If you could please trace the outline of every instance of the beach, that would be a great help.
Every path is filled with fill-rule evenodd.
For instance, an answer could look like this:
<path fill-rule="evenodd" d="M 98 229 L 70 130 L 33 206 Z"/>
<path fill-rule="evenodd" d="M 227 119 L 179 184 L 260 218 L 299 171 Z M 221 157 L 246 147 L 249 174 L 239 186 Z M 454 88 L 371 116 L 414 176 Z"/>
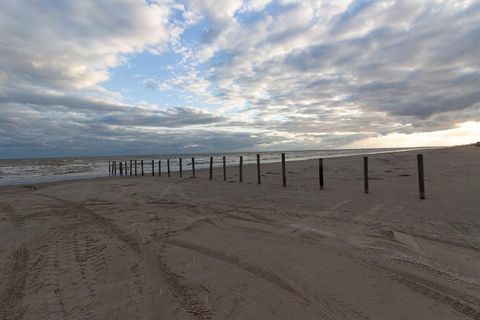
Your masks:
<path fill-rule="evenodd" d="M 244 166 L 243 184 L 239 182 L 239 167 L 228 166 L 226 182 L 221 168 L 214 168 L 214 179 L 210 182 L 208 169 L 197 170 L 195 179 L 186 167 L 181 178 L 176 171 L 170 176 L 121 176 L 16 186 L 0 186 L 0 319 L 480 319 L 480 148 L 472 145 L 428 150 L 369 155 L 369 194 L 364 193 L 363 156 L 339 157 L 324 160 L 324 190 L 319 189 L 318 160 L 286 161 L 287 187 L 282 187 L 281 163 L 262 164 L 262 184 L 257 183 L 256 165 Z M 419 199 L 416 153 L 424 156 L 426 200 Z"/>

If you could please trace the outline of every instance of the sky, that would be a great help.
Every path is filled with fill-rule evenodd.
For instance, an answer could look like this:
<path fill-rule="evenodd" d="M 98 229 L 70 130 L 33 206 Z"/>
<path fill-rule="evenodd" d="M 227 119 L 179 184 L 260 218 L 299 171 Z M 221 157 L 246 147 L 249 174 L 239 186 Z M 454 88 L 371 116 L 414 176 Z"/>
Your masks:
<path fill-rule="evenodd" d="M 157 0 L 81 0 L 20 0 L 2 2 L 0 9 L 0 158 L 240 151 L 253 151 L 446 145 L 465 144 L 480 140 L 480 1 L 456 0 L 435 1 L 305 0 Z"/>

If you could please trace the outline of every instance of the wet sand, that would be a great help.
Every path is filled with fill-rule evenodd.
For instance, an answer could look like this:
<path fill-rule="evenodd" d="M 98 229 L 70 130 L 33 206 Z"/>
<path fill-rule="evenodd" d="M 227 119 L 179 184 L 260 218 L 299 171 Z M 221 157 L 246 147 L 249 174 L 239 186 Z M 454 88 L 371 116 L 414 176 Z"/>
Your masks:
<path fill-rule="evenodd" d="M 419 200 L 415 152 L 370 155 L 370 194 L 363 194 L 363 165 L 361 156 L 325 159 L 325 190 L 318 190 L 318 162 L 314 160 L 287 162 L 287 187 L 282 187 L 281 167 L 279 163 L 262 165 L 262 185 L 256 184 L 256 166 L 244 166 L 244 183 L 238 183 L 238 168 L 229 166 L 227 183 L 223 181 L 222 168 L 215 169 L 213 182 L 208 180 L 208 170 L 198 170 L 194 180 L 186 170 L 182 179 L 174 172 L 171 177 L 119 177 L 0 188 L 0 319 L 480 319 L 480 147 L 465 146 L 424 151 L 426 200 Z"/>

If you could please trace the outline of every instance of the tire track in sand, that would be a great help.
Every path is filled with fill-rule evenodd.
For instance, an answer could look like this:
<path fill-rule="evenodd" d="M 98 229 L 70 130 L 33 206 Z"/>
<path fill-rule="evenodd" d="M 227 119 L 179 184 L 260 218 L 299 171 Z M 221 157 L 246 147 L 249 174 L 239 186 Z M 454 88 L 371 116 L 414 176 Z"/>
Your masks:
<path fill-rule="evenodd" d="M 28 276 L 28 265 L 29 251 L 25 244 L 24 244 L 17 248 L 10 254 L 7 270 L 6 285 L 4 291 L 0 293 L 0 319 L 21 319 L 26 310 L 21 304 L 23 298 L 25 294 L 26 280 Z"/>
<path fill-rule="evenodd" d="M 391 278 L 413 290 L 451 307 L 455 310 L 468 316 L 473 319 L 480 320 L 480 299 L 460 291 L 409 272 L 400 270 L 390 266 L 377 264 L 377 266 L 391 275 Z"/>
<path fill-rule="evenodd" d="M 147 248 L 142 245 L 136 237 L 123 230 L 108 219 L 98 214 L 94 211 L 81 204 L 50 195 L 42 194 L 35 194 L 38 196 L 53 199 L 60 203 L 82 217 L 100 227 L 112 238 L 117 239 L 127 245 L 138 257 L 143 253 L 155 257 L 160 274 L 165 281 L 169 288 L 173 297 L 177 298 L 178 303 L 190 314 L 199 319 L 215 319 L 214 313 L 196 298 L 195 294 L 189 290 L 187 286 L 182 283 L 182 279 L 172 271 L 168 267 L 163 257 L 153 252 L 146 252 Z"/>
<path fill-rule="evenodd" d="M 395 281 L 413 290 L 451 307 L 458 312 L 462 313 L 474 319 L 480 320 L 480 299 L 468 294 L 443 284 L 434 281 L 413 273 L 398 269 L 383 261 L 378 260 L 378 258 L 367 259 L 356 255 L 350 252 L 346 252 L 336 247 L 334 252 L 351 258 L 358 263 L 379 270 L 386 273 Z M 255 221 L 252 219 L 248 219 L 249 222 L 263 224 L 263 222 Z M 284 237 L 281 233 L 278 235 Z"/>
<path fill-rule="evenodd" d="M 25 292 L 26 282 L 28 275 L 28 267 L 29 251 L 27 245 L 23 243 L 24 237 L 23 231 L 24 219 L 17 212 L 15 208 L 3 202 L 0 202 L 0 210 L 6 213 L 8 219 L 14 228 L 16 236 L 15 243 L 16 241 L 15 249 L 10 253 L 6 268 L 5 287 L 2 293 L 0 291 L 0 319 L 21 319 L 25 311 L 25 307 L 21 305 Z"/>
<path fill-rule="evenodd" d="M 16 230 L 18 231 L 18 229 L 22 227 L 24 223 L 24 219 L 17 213 L 16 209 L 9 205 L 3 202 L 0 202 L 0 210 L 5 212 L 8 218 Z"/>
<path fill-rule="evenodd" d="M 299 300 L 305 304 L 314 306 L 323 319 L 366 319 L 367 317 L 363 316 L 358 313 L 348 309 L 344 308 L 337 303 L 328 300 L 324 298 L 314 297 L 302 292 L 294 287 L 291 283 L 274 272 L 258 265 L 241 260 L 240 258 L 226 253 L 222 251 L 198 245 L 193 243 L 175 239 L 165 241 L 167 244 L 187 249 L 227 263 L 237 267 L 249 273 L 262 279 L 286 292 L 291 296 Z"/>

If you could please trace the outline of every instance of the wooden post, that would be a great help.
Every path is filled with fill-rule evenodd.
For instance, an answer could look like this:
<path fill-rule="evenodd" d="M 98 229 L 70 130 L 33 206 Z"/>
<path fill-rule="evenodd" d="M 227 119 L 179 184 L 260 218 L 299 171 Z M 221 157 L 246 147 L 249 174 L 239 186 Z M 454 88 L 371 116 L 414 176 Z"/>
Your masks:
<path fill-rule="evenodd" d="M 167 176 L 170 177 L 170 159 L 167 159 Z"/>
<path fill-rule="evenodd" d="M 243 181 L 243 156 L 240 156 L 239 172 L 239 178 L 241 184 Z"/>
<path fill-rule="evenodd" d="M 227 178 L 226 171 L 226 158 L 227 157 L 223 156 L 223 177 L 225 182 Z"/>
<path fill-rule="evenodd" d="M 182 158 L 179 158 L 179 176 L 182 177 L 183 177 L 182 166 Z"/>
<path fill-rule="evenodd" d="M 159 176 L 161 176 L 161 160 L 158 161 L 158 166 Z"/>
<path fill-rule="evenodd" d="M 132 160 L 130 160 L 130 176 L 132 176 Z"/>
<path fill-rule="evenodd" d="M 257 180 L 258 184 L 261 184 L 261 175 L 260 160 L 260 156 L 259 154 L 255 155 L 257 156 Z"/>
<path fill-rule="evenodd" d="M 323 159 L 321 158 L 319 158 L 319 181 L 320 189 L 323 190 L 324 186 L 324 182 L 323 165 Z"/>
<path fill-rule="evenodd" d="M 127 161 L 125 161 L 125 175 L 128 175 L 128 172 Z"/>
<path fill-rule="evenodd" d="M 423 154 L 417 154 L 417 164 L 418 168 L 419 188 L 419 196 L 421 200 L 425 199 L 425 195 L 424 176 L 423 155 Z"/>
<path fill-rule="evenodd" d="M 210 168 L 209 175 L 209 179 L 212 180 L 213 176 L 213 157 L 210 157 Z"/>
<path fill-rule="evenodd" d="M 137 160 L 135 160 L 135 176 L 137 176 Z"/>
<path fill-rule="evenodd" d="M 124 175 L 123 174 L 123 169 L 122 164 L 123 164 L 121 160 L 120 162 L 120 176 Z"/>
<path fill-rule="evenodd" d="M 195 178 L 195 160 L 193 156 L 192 159 L 192 177 Z"/>
<path fill-rule="evenodd" d="M 282 173 L 283 187 L 286 187 L 286 172 L 285 157 L 285 153 L 282 153 Z"/>
<path fill-rule="evenodd" d="M 109 176 L 111 176 L 111 162 L 109 161 L 108 165 L 109 165 L 108 169 L 109 173 Z"/>
<path fill-rule="evenodd" d="M 364 191 L 367 195 L 369 192 L 368 173 L 368 158 L 366 155 L 364 158 L 363 156 L 364 170 Z"/>
<path fill-rule="evenodd" d="M 152 176 L 154 176 L 154 160 L 152 160 Z"/>
<path fill-rule="evenodd" d="M 144 176 L 144 162 L 145 161 L 141 160 L 141 175 Z"/>
<path fill-rule="evenodd" d="M 115 175 L 115 161 L 113 161 L 112 164 L 112 175 Z"/>

